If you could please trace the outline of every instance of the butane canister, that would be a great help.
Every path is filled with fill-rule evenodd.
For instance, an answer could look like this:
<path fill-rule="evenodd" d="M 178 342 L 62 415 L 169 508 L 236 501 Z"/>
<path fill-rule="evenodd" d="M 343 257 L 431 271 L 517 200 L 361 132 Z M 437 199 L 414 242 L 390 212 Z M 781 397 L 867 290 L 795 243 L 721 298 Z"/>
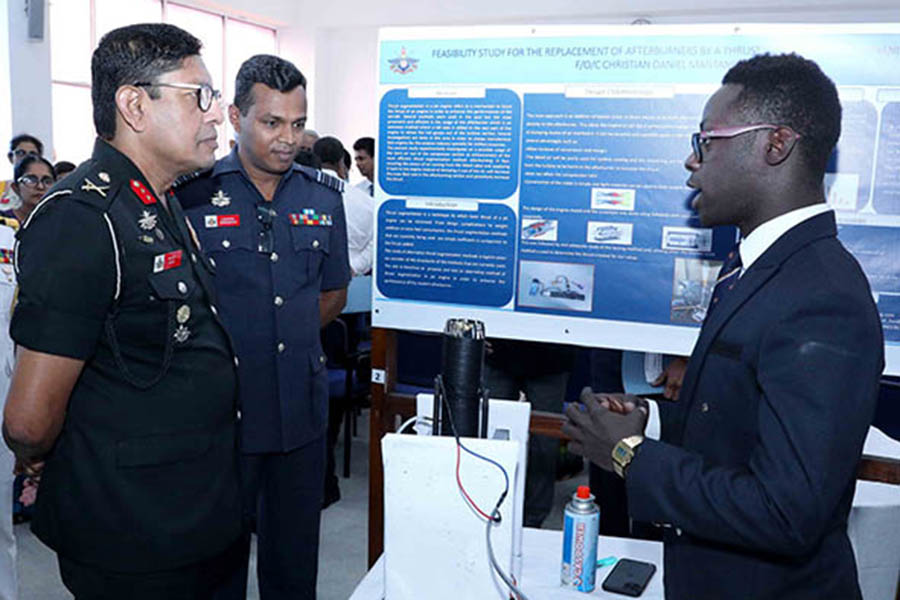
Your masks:
<path fill-rule="evenodd" d="M 564 531 L 561 572 L 561 586 L 588 593 L 594 591 L 595 585 L 598 535 L 599 529 L 599 511 L 588 486 L 579 486 L 571 501 L 566 506 L 564 516 Z"/>

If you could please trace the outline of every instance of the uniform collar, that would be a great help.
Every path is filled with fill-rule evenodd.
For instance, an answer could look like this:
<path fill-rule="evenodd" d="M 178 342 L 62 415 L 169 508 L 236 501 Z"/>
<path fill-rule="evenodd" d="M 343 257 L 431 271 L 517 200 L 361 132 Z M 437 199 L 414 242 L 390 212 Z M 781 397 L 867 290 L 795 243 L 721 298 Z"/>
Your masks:
<path fill-rule="evenodd" d="M 236 143 L 230 153 L 215 163 L 212 173 L 213 177 L 226 173 L 239 172 L 248 182 L 252 182 L 243 165 L 238 154 L 238 146 Z M 291 168 L 283 174 L 281 180 L 282 182 L 289 177 L 295 168 Z M 296 167 L 296 162 L 292 164 Z"/>
<path fill-rule="evenodd" d="M 95 141 L 92 158 L 104 171 L 109 171 L 108 175 L 113 183 L 124 181 L 138 199 L 145 204 L 151 204 L 159 200 L 145 176 L 138 167 L 129 157 L 102 138 L 98 137 Z M 94 183 L 99 185 L 103 183 L 99 181 Z"/>

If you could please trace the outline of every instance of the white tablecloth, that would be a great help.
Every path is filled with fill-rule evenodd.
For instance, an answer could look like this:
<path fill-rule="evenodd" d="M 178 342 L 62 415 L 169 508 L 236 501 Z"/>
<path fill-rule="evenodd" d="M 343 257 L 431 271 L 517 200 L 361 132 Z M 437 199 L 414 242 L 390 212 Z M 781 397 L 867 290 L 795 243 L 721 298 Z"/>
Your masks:
<path fill-rule="evenodd" d="M 597 569 L 596 589 L 590 595 L 560 588 L 560 565 L 562 553 L 562 533 L 558 531 L 525 528 L 523 538 L 523 567 L 521 589 L 531 600 L 583 600 L 587 597 L 614 600 L 622 600 L 625 596 L 603 592 L 601 584 L 611 570 L 612 566 Z M 657 566 L 657 570 L 641 598 L 645 600 L 663 600 L 662 569 L 662 544 L 657 542 L 600 536 L 598 547 L 598 559 L 613 556 L 620 558 L 629 558 L 653 563 Z M 349 600 L 381 600 L 384 596 L 383 555 L 356 588 Z"/>

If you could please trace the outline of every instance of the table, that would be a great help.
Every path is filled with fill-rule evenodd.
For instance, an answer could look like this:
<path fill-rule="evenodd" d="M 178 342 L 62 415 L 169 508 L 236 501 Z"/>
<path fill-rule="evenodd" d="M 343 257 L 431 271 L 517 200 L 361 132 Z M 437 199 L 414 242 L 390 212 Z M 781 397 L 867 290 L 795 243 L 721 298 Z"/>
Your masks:
<path fill-rule="evenodd" d="M 613 567 L 598 568 L 596 588 L 590 595 L 560 588 L 560 567 L 562 547 L 562 531 L 525 528 L 523 536 L 523 564 L 521 590 L 532 600 L 583 600 L 587 597 L 611 600 L 622 600 L 625 596 L 604 592 L 601 588 L 601 584 Z M 598 558 L 612 556 L 651 562 L 657 566 L 657 570 L 641 597 L 644 600 L 664 600 L 663 581 L 662 544 L 658 542 L 604 536 L 600 536 L 598 546 Z M 356 588 L 349 600 L 382 600 L 384 596 L 384 556 L 382 555 Z"/>

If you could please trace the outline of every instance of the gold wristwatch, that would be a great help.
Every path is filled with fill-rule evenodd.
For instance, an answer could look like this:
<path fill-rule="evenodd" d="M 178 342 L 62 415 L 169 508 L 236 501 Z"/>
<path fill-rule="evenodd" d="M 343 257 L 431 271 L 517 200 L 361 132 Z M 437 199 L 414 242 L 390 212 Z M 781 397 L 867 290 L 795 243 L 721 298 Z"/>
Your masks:
<path fill-rule="evenodd" d="M 644 437 L 640 435 L 633 435 L 625 438 L 619 441 L 613 448 L 612 453 L 613 467 L 617 475 L 624 478 L 626 469 L 632 460 L 638 447 L 643 442 Z"/>

